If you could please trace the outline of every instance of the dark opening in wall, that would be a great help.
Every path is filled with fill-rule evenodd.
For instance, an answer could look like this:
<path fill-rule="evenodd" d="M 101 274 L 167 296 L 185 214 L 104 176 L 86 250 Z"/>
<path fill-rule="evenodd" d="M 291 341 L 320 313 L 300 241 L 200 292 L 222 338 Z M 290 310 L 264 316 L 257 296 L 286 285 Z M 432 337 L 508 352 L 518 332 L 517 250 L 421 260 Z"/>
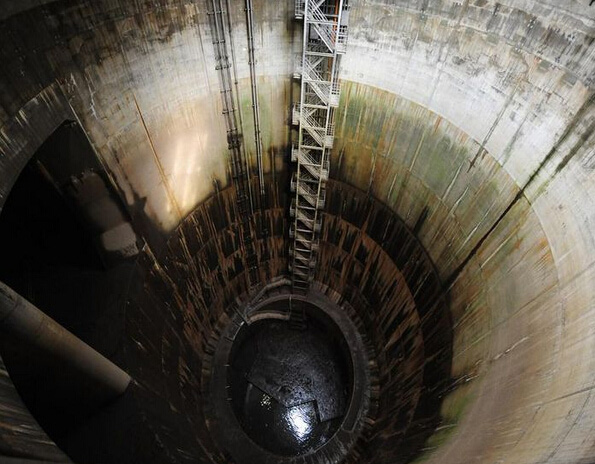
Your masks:
<path fill-rule="evenodd" d="M 105 356 L 113 360 L 119 356 L 124 320 L 125 297 L 134 263 L 129 260 L 108 261 L 97 235 L 98 226 L 93 221 L 93 215 L 85 214 L 85 207 L 92 212 L 95 205 L 109 207 L 96 209 L 98 215 L 113 212 L 111 221 L 125 217 L 122 207 L 104 179 L 100 166 L 83 132 L 77 124 L 67 121 L 48 138 L 25 167 L 11 190 L 0 216 L 0 279 L 65 328 Z M 48 435 L 65 451 L 69 433 L 83 425 L 87 418 L 103 406 L 76 379 L 76 375 L 55 364 L 51 358 L 8 334 L 0 336 L 0 355 L 19 394 L 27 407 Z M 100 195 L 85 203 L 76 201 L 90 178 L 94 187 L 100 185 Z"/>
<path fill-rule="evenodd" d="M 88 232 L 60 192 L 47 176 L 46 171 L 36 155 L 25 167 L 11 191 L 3 208 L 0 218 L 0 251 L 2 258 L 0 265 L 0 279 L 25 296 L 31 296 L 31 279 L 35 279 L 35 275 L 48 272 L 53 268 L 62 268 L 66 267 L 98 270 L 104 267 Z"/>

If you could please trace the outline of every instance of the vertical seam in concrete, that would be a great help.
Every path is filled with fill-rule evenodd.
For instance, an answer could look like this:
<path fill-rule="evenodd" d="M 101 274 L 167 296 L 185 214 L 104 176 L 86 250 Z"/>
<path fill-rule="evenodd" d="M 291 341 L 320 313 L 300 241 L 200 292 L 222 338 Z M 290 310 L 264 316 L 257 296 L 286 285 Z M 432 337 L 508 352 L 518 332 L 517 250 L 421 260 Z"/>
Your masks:
<path fill-rule="evenodd" d="M 446 41 L 441 44 L 438 54 L 438 71 L 433 83 L 431 93 L 428 99 L 427 107 L 429 108 L 444 72 L 445 63 L 450 55 L 450 51 L 455 33 L 459 31 L 463 17 L 467 11 L 469 4 L 469 0 L 465 0 L 461 6 L 461 10 L 456 20 L 456 24 L 450 24 L 451 30 Z M 447 49 L 443 60 L 440 59 L 445 49 Z"/>
<path fill-rule="evenodd" d="M 553 157 L 557 152 L 560 146 L 568 137 L 582 119 L 584 115 L 589 108 L 595 101 L 595 93 L 592 93 L 590 97 L 585 101 L 566 128 L 564 132 L 545 157 L 533 173 L 525 184 L 517 193 L 513 199 L 492 225 L 488 231 L 484 234 L 462 262 L 445 281 L 445 288 L 449 290 L 462 271 L 476 254 L 487 239 L 508 213 L 523 196 L 528 187 L 532 184 L 544 167 Z M 592 124 L 582 135 L 577 143 L 570 151 L 568 155 L 564 157 L 556 169 L 556 174 L 567 165 L 569 158 L 573 156 L 581 145 L 583 140 L 591 135 L 590 131 Z"/>
<path fill-rule="evenodd" d="M 183 216 L 179 207 L 179 206 L 167 179 L 166 174 L 156 151 L 153 141 L 140 108 L 134 91 L 131 90 L 136 109 L 148 140 L 156 167 L 157 167 L 169 200 L 176 213 L 178 221 L 181 221 Z"/>
<path fill-rule="evenodd" d="M 468 172 L 473 168 L 479 157 L 487 152 L 485 146 L 489 140 L 495 129 L 499 124 L 506 110 L 515 96 L 520 85 L 521 80 L 519 76 L 516 80 L 515 86 L 503 105 L 483 140 L 480 145 L 467 170 Z"/>

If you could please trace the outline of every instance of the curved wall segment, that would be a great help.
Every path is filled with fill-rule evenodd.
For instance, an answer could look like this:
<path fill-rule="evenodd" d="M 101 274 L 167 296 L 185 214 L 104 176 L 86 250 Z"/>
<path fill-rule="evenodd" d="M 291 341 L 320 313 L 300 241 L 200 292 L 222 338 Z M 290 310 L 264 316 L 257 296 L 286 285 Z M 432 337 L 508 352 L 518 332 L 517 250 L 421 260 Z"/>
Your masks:
<path fill-rule="evenodd" d="M 595 229 L 595 103 L 595 8 L 586 1 L 373 1 L 351 1 L 348 50 L 342 65 L 342 95 L 336 118 L 336 131 L 316 288 L 340 306 L 346 302 L 356 312 L 379 378 L 371 387 L 372 415 L 347 462 L 586 464 L 595 461 L 593 388 Z M 77 121 L 86 134 L 104 174 L 126 208 L 136 233 L 146 245 L 138 257 L 127 302 L 118 359 L 136 382 L 124 409 L 139 432 L 134 440 L 118 442 L 120 462 L 226 462 L 228 455 L 212 440 L 205 422 L 201 384 L 210 338 L 227 312 L 259 291 L 247 280 L 242 226 L 236 210 L 207 1 L 81 1 L 17 2 L 0 0 L 0 40 L 3 64 L 0 82 L 0 205 L 4 204 L 19 173 L 47 137 L 66 120 Z M 250 234 L 255 240 L 261 283 L 277 282 L 287 274 L 290 108 L 298 85 L 291 79 L 301 37 L 291 2 L 253 2 L 266 193 L 256 204 Z M 229 1 L 245 148 L 251 167 L 256 169 L 244 4 Z M 39 428 L 29 447 L 21 429 L 11 425 L 0 430 L 0 451 L 6 455 L 59 461 L 64 455 L 45 440 Z M 8 375 L 2 372 L 2 405 L 18 403 Z M 98 434 L 76 430 L 77 442 L 102 444 Z M 27 411 L 19 405 L 11 423 L 22 421 Z"/>

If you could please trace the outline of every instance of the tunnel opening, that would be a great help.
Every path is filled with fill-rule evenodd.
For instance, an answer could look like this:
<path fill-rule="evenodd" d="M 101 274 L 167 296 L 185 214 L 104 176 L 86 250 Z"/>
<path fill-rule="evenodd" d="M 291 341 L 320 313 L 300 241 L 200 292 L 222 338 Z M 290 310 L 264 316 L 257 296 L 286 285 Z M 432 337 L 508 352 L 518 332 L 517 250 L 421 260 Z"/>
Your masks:
<path fill-rule="evenodd" d="M 36 284 L 27 280 L 45 271 L 46 276 L 52 272 L 52 268 L 71 268 L 91 270 L 102 270 L 104 266 L 87 227 L 76 214 L 52 179 L 42 160 L 52 159 L 56 152 L 65 152 L 64 133 L 74 132 L 68 122 L 53 134 L 40 148 L 24 168 L 11 190 L 3 207 L 0 223 L 0 250 L 2 257 L 0 268 L 0 279 L 24 295 L 30 294 L 27 289 Z"/>
<path fill-rule="evenodd" d="M 118 359 L 124 320 L 123 308 L 134 265 L 133 257 L 116 256 L 104 247 L 100 236 L 101 230 L 94 218 L 99 217 L 99 222 L 113 221 L 113 216 L 127 217 L 124 209 L 111 187 L 81 127 L 73 121 L 65 121 L 49 136 L 23 168 L 3 206 L 0 222 L 0 280 L 36 306 L 60 325 L 93 348 L 112 359 Z M 3 332 L 0 342 L 0 353 L 5 366 L 22 400 L 41 427 L 58 446 L 77 460 L 89 463 L 87 457 L 71 449 L 72 434 L 81 437 L 90 417 L 109 406 L 103 395 L 71 368 L 60 362 L 51 355 L 16 336 Z M 99 195 L 89 194 L 89 185 L 92 191 L 100 191 Z M 91 438 L 86 434 L 85 441 L 92 443 Z"/>

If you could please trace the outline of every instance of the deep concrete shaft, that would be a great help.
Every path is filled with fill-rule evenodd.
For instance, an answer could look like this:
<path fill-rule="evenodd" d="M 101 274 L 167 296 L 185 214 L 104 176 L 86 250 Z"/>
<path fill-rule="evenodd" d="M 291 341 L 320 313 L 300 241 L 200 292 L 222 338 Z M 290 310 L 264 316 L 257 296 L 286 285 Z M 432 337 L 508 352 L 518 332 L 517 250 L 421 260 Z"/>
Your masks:
<path fill-rule="evenodd" d="M 595 6 L 576 0 L 352 1 L 349 13 L 350 35 L 341 70 L 342 98 L 337 109 L 328 198 L 314 287 L 361 321 L 378 379 L 368 392 L 376 410 L 350 460 L 354 462 L 387 462 L 547 464 L 590 464 L 595 462 L 595 357 L 595 289 L 592 284 L 595 277 Z M 259 291 L 259 285 L 286 276 L 290 131 L 288 112 L 298 87 L 292 76 L 302 31 L 293 18 L 294 2 L 253 1 L 255 68 L 251 75 L 244 3 L 229 1 L 228 30 L 233 34 L 238 109 L 244 122 L 242 141 L 256 192 L 260 166 L 266 194 L 254 198 L 254 218 L 241 221 L 231 171 L 214 46 L 209 0 L 164 0 L 145 2 L 118 0 L 0 1 L 0 206 L 12 201 L 8 195 L 22 170 L 48 137 L 65 122 L 81 127 L 89 142 L 88 151 L 65 143 L 53 152 L 59 163 L 49 163 L 38 153 L 35 158 L 55 182 L 92 167 L 126 208 L 116 208 L 120 222 L 127 225 L 126 250 L 144 244 L 133 271 L 125 305 L 112 301 L 119 324 L 96 326 L 91 338 L 112 337 L 111 353 L 139 383 L 126 399 L 74 426 L 62 443 L 80 462 L 227 463 L 231 457 L 211 439 L 204 412 L 203 383 L 214 348 L 210 343 L 238 305 Z M 10 419 L 0 430 L 0 455 L 55 461 L 66 459 L 37 425 L 18 398 L 7 371 L 0 369 L 0 407 Z M 47 270 L 44 278 L 22 276 L 26 293 L 52 301 Z M 257 164 L 252 90 L 257 79 L 262 165 Z M 258 280 L 247 277 L 245 237 L 253 239 Z M 107 273 L 102 285 L 111 289 L 116 274 Z M 113 428 L 118 422 L 135 433 Z"/>

